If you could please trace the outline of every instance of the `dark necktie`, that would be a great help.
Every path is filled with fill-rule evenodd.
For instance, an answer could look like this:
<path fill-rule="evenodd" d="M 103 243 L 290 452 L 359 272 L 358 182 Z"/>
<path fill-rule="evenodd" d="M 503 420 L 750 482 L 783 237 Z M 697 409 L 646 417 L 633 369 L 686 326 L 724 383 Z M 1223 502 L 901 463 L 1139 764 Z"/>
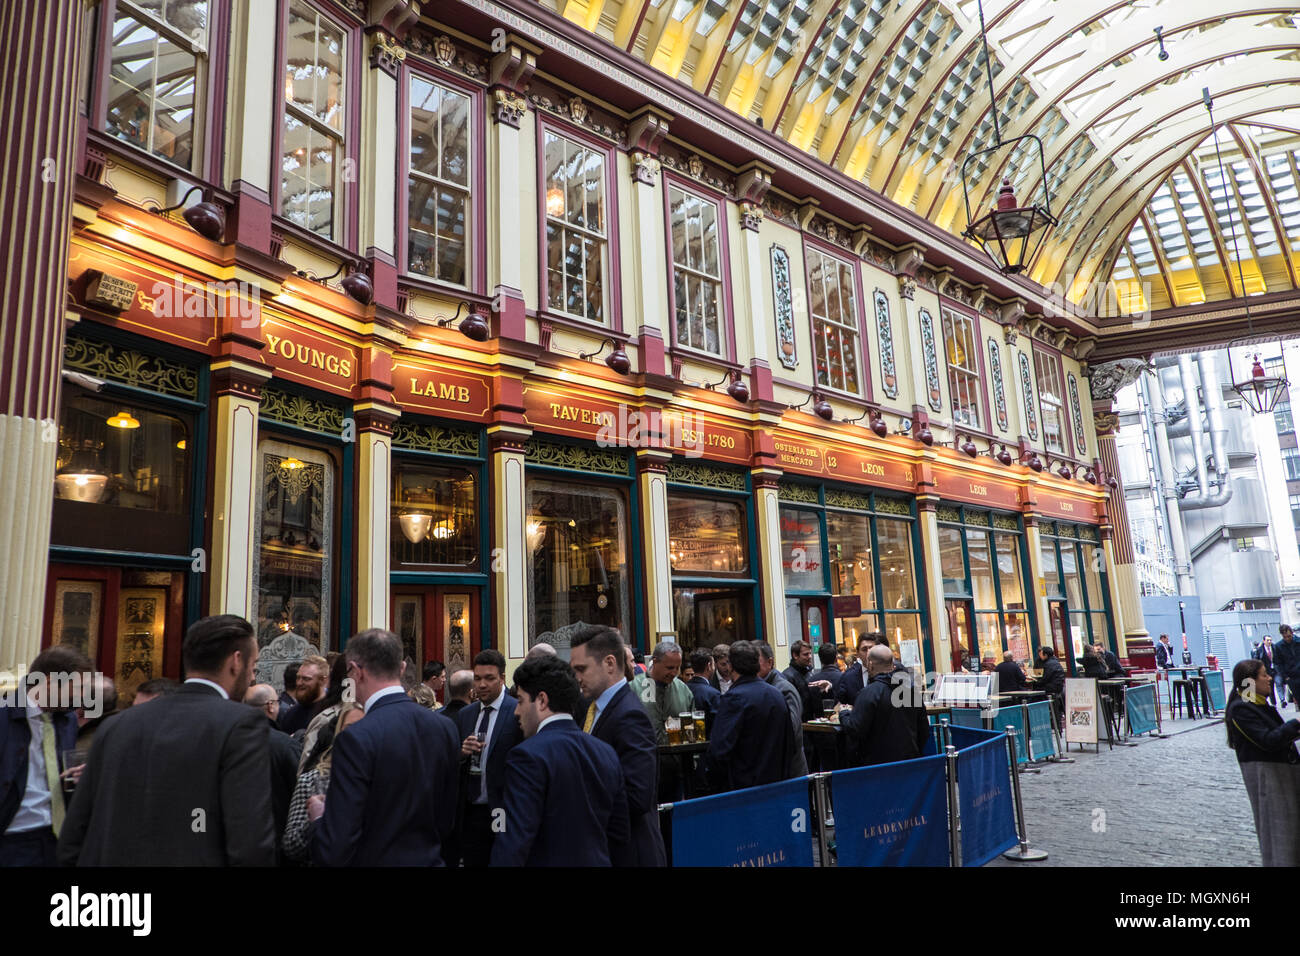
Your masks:
<path fill-rule="evenodd" d="M 486 735 L 491 713 L 493 709 L 490 705 L 482 709 L 480 720 L 476 730 L 477 735 L 484 736 Z"/>

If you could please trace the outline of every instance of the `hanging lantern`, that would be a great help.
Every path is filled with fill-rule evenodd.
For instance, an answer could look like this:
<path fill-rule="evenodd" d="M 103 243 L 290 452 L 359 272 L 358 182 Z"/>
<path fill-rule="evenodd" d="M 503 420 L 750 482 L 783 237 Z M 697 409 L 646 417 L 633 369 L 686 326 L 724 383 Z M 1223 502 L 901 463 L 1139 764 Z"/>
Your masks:
<path fill-rule="evenodd" d="M 135 429 L 140 427 L 140 423 L 128 410 L 121 410 L 105 421 L 110 426 L 122 429 Z"/>
<path fill-rule="evenodd" d="M 57 496 L 61 499 L 95 503 L 102 499 L 108 479 L 99 466 L 98 456 L 91 441 L 87 440 L 81 449 L 75 452 L 68 464 L 57 473 L 55 479 Z"/>
<path fill-rule="evenodd" d="M 403 534 L 411 544 L 418 544 L 428 536 L 433 516 L 422 512 L 403 512 L 398 515 L 399 525 Z"/>
<path fill-rule="evenodd" d="M 1257 353 L 1252 357 L 1252 366 L 1249 376 L 1239 382 L 1232 372 L 1231 346 L 1229 349 L 1229 369 L 1233 389 L 1254 413 L 1261 414 L 1272 412 L 1283 396 L 1287 394 L 1288 383 L 1284 366 L 1285 360 L 1283 352 L 1283 370 L 1281 375 L 1270 375 L 1263 366 Z"/>

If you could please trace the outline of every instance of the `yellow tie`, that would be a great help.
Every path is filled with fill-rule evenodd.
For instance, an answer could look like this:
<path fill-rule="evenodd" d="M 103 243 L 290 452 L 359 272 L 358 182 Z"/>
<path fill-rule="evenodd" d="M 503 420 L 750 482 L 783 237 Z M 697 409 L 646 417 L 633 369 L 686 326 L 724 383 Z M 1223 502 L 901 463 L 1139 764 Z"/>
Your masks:
<path fill-rule="evenodd" d="M 57 755 L 55 733 L 51 715 L 47 713 L 40 714 L 42 725 L 42 747 L 45 766 L 45 776 L 50 792 L 52 827 L 55 837 L 59 836 L 65 814 L 65 809 Z"/>
<path fill-rule="evenodd" d="M 590 733 L 597 714 L 597 706 L 594 700 L 589 707 L 586 717 L 583 729 L 584 733 Z"/>

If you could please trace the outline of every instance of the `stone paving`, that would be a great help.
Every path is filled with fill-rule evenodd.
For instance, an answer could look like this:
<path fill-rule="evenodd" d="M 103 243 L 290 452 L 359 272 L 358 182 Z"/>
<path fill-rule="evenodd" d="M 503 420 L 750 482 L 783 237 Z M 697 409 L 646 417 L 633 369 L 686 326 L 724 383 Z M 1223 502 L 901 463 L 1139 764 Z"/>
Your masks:
<path fill-rule="evenodd" d="M 1234 753 L 1227 746 L 1221 721 L 1164 721 L 1165 739 L 1135 738 L 1138 746 L 1108 749 L 1103 742 L 1098 753 L 1071 747 L 1072 764 L 1045 764 L 1041 773 L 1020 775 L 1029 843 L 1048 852 L 1049 860 L 1039 863 L 1018 863 L 1000 859 L 989 866 L 1260 866 L 1260 856 L 1249 803 Z"/>

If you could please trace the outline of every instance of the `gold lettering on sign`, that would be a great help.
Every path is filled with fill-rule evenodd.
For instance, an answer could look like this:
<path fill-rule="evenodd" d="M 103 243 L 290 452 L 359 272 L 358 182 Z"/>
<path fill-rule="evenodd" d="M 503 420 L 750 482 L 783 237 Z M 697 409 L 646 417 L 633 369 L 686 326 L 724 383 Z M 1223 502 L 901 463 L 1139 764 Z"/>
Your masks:
<path fill-rule="evenodd" d="M 988 496 L 988 489 L 986 485 L 969 482 L 969 490 L 971 494 L 982 496 Z"/>
<path fill-rule="evenodd" d="M 343 378 L 351 378 L 353 366 L 351 358 L 342 358 L 283 337 L 267 333 L 268 353 L 289 362 L 297 362 L 309 368 L 324 370 L 333 375 Z"/>
<path fill-rule="evenodd" d="M 572 405 L 568 405 L 552 402 L 548 405 L 554 418 L 561 421 L 569 421 L 587 424 L 610 426 L 615 425 L 613 412 L 593 410 Z"/>
<path fill-rule="evenodd" d="M 826 464 L 828 468 L 833 469 L 837 468 L 838 464 L 837 456 L 830 454 L 826 454 L 825 457 Z"/>
<path fill-rule="evenodd" d="M 450 384 L 452 383 L 430 381 L 421 386 L 416 377 L 410 377 L 411 392 L 414 396 L 429 397 L 444 401 L 464 404 L 468 404 L 470 400 L 469 390 L 467 386 Z"/>
<path fill-rule="evenodd" d="M 860 462 L 861 472 L 867 475 L 881 477 L 885 477 L 885 470 L 883 466 L 878 464 L 866 462 Z"/>
<path fill-rule="evenodd" d="M 1060 501 L 1059 503 L 1062 511 L 1072 513 L 1075 511 L 1073 503 L 1065 501 Z"/>

